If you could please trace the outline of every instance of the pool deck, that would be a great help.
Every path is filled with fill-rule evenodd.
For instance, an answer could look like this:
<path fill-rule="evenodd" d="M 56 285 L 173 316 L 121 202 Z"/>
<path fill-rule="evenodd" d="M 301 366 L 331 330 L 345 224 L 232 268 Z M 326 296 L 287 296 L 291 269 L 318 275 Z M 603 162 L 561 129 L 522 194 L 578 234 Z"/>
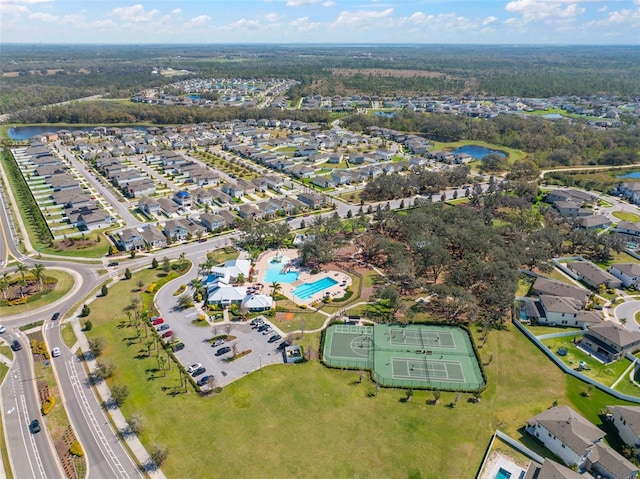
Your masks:
<path fill-rule="evenodd" d="M 300 268 L 297 266 L 298 250 L 294 249 L 284 249 L 275 251 L 268 251 L 262 254 L 256 261 L 254 267 L 254 283 L 260 283 L 264 284 L 264 289 L 263 294 L 271 294 L 271 284 L 264 281 L 264 274 L 272 259 L 278 254 L 288 258 L 289 262 L 293 263 L 292 269 L 299 273 L 298 279 L 291 283 L 280 282 L 281 293 L 294 302 L 299 305 L 312 306 L 315 302 L 322 301 L 327 292 L 332 297 L 340 297 L 344 296 L 346 288 L 352 285 L 352 281 L 349 275 L 341 271 L 329 270 L 322 270 L 316 274 L 312 274 L 308 268 Z M 324 277 L 329 277 L 337 281 L 337 284 L 314 294 L 308 299 L 304 300 L 294 295 L 293 290 L 299 285 L 316 281 Z M 283 262 L 283 268 L 286 263 Z"/>

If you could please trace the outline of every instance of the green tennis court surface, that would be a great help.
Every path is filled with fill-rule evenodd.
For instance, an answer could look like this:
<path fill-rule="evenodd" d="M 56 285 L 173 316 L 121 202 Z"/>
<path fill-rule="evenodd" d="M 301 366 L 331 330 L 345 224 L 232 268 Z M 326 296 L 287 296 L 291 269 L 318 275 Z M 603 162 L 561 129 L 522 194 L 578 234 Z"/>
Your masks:
<path fill-rule="evenodd" d="M 375 380 L 382 385 L 387 386 L 411 388 L 427 388 L 472 391 L 482 388 L 485 382 L 468 333 L 460 328 L 448 326 L 397 325 L 356 326 L 351 325 L 332 325 L 326 331 L 323 355 L 325 363 L 333 367 L 360 369 L 371 369 Z"/>

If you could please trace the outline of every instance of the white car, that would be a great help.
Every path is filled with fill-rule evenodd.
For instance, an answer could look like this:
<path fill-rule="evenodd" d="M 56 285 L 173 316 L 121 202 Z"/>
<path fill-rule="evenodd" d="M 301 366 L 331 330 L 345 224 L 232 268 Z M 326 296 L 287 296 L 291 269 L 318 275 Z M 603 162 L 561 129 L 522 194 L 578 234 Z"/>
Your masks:
<path fill-rule="evenodd" d="M 187 372 L 190 374 L 198 369 L 203 366 L 199 363 L 195 363 L 190 365 L 187 367 Z"/>
<path fill-rule="evenodd" d="M 61 353 L 60 348 L 56 347 L 52 349 L 51 354 L 52 357 L 56 357 L 60 356 Z"/>
<path fill-rule="evenodd" d="M 5 327 L 2 325 L 0 325 L 0 334 L 6 332 L 6 327 Z"/>

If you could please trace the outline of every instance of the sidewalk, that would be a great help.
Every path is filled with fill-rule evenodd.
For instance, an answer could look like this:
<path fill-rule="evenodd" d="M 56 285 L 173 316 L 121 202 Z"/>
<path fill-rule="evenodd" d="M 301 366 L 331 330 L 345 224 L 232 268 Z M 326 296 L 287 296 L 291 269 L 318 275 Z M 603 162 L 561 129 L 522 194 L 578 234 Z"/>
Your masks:
<path fill-rule="evenodd" d="M 151 459 L 149 454 L 136 435 L 127 435 L 126 444 L 131 453 L 138 463 L 142 465 L 151 463 Z M 77 338 L 80 349 L 84 352 L 89 351 L 89 346 L 88 341 L 84 333 L 78 316 L 74 315 L 70 321 L 74 332 Z M 128 426 L 127 422 L 119 407 L 105 409 L 112 421 L 117 431 L 127 430 Z M 102 402 L 110 401 L 111 396 L 110 390 L 104 381 L 96 385 L 95 387 Z M 147 475 L 153 479 L 166 479 L 165 475 L 159 467 L 154 470 L 146 470 Z M 92 372 L 96 369 L 96 362 L 94 358 L 86 361 L 89 371 Z"/>

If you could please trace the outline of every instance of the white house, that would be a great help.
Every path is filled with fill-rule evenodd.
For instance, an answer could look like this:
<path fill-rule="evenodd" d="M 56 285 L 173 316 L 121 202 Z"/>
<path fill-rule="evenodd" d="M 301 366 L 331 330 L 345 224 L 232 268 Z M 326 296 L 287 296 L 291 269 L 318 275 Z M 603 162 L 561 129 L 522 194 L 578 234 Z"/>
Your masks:
<path fill-rule="evenodd" d="M 605 432 L 601 430 L 567 406 L 559 407 L 555 406 L 527 420 L 525 431 L 537 439 L 548 449 L 569 466 L 582 466 L 594 445 L 605 436 Z"/>
<path fill-rule="evenodd" d="M 640 264 L 636 263 L 620 263 L 618 264 L 614 264 L 609 270 L 610 274 L 619 279 L 625 287 L 632 287 L 638 289 L 640 286 Z"/>
<path fill-rule="evenodd" d="M 636 448 L 640 447 L 640 406 L 627 406 L 618 405 L 607 407 L 611 415 L 611 419 L 619 434 L 624 443 L 633 448 Z"/>
<path fill-rule="evenodd" d="M 548 295 L 540 295 L 539 300 L 540 308 L 542 313 L 536 321 L 541 324 L 547 324 L 555 326 L 580 327 L 591 324 L 596 324 L 601 322 L 602 318 L 598 312 L 581 310 L 582 306 L 580 301 L 574 298 Z"/>

